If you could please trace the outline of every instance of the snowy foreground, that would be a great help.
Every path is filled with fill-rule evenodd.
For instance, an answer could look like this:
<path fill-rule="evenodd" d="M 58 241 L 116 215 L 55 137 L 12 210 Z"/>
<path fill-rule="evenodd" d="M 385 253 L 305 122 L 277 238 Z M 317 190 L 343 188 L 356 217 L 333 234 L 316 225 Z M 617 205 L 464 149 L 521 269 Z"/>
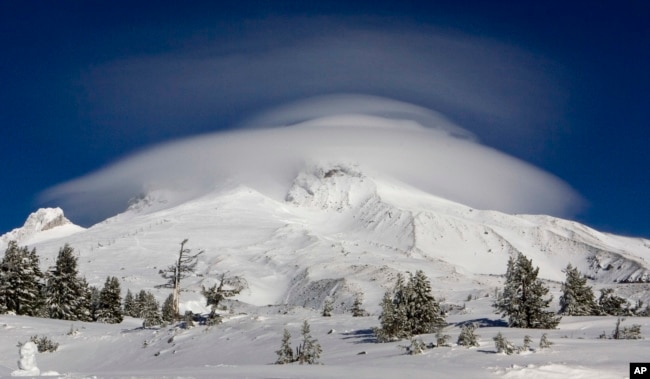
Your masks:
<path fill-rule="evenodd" d="M 329 318 L 321 317 L 317 312 L 299 308 L 265 307 L 246 309 L 246 314 L 229 315 L 223 324 L 213 327 L 142 329 L 140 320 L 129 318 L 119 325 L 74 322 L 4 315 L 0 317 L 0 376 L 7 377 L 17 368 L 18 354 L 17 342 L 26 342 L 32 335 L 47 336 L 61 345 L 55 353 L 37 353 L 36 362 L 42 373 L 55 372 L 66 378 L 110 378 L 117 377 L 140 378 L 433 378 L 623 378 L 628 377 L 629 362 L 647 362 L 650 349 L 650 340 L 608 340 L 597 338 L 604 332 L 609 335 L 615 326 L 616 317 L 564 317 L 558 329 L 548 331 L 506 328 L 502 320 L 490 311 L 491 298 L 468 301 L 465 314 L 448 315 L 445 333 L 450 335 L 451 347 L 429 349 L 422 355 L 405 355 L 398 345 L 407 345 L 408 341 L 380 344 L 375 342 L 370 328 L 378 325 L 377 316 L 354 318 L 349 315 L 336 314 Z M 302 320 L 309 320 L 312 334 L 322 346 L 321 365 L 274 365 L 284 327 L 292 333 L 292 347 L 298 345 Z M 500 331 L 515 345 L 521 345 L 526 334 L 533 338 L 532 351 L 513 355 L 496 354 L 492 339 Z M 466 321 L 479 322 L 480 347 L 468 349 L 455 345 L 460 329 L 459 324 Z M 650 329 L 650 320 L 646 318 L 627 318 L 621 325 L 641 324 L 644 336 Z M 538 341 L 545 331 L 554 345 L 549 349 L 539 350 Z M 427 343 L 435 340 L 435 335 L 423 335 L 422 340 Z"/>

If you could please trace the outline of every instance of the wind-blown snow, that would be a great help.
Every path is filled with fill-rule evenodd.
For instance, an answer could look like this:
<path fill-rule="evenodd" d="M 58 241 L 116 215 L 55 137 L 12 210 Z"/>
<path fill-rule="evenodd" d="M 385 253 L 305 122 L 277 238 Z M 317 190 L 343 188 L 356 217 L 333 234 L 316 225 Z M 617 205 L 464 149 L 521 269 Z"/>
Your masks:
<path fill-rule="evenodd" d="M 367 97 L 330 98 L 310 102 L 303 114 L 295 108 L 287 108 L 266 116 L 271 126 L 276 126 L 278 120 L 301 121 L 323 106 L 316 114 L 333 113 L 326 116 L 283 127 L 248 129 L 233 132 L 204 135 L 154 147 L 127 158 L 99 171 L 52 188 L 43 197 L 61 202 L 69 214 L 85 216 L 103 214 L 104 218 L 124 209 L 127 200 L 152 189 L 175 189 L 184 196 L 179 201 L 202 195 L 229 182 L 247 185 L 275 199 L 282 199 L 298 171 L 308 162 L 352 162 L 369 172 L 379 172 L 435 195 L 482 209 L 492 209 L 510 213 L 541 213 L 562 216 L 572 215 L 581 205 L 581 198 L 570 186 L 554 176 L 517 159 L 475 142 L 469 134 L 433 112 L 403 103 Z M 265 121 L 263 117 L 252 123 L 258 126 Z M 367 114 L 350 114 L 354 108 Z M 334 113 L 339 108 L 344 113 Z"/>

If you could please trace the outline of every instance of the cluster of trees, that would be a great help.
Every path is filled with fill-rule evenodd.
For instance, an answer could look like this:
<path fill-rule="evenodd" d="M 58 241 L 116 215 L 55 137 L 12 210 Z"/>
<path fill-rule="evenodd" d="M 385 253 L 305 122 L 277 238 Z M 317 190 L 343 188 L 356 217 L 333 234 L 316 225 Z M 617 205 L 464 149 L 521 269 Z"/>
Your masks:
<path fill-rule="evenodd" d="M 0 313 L 10 312 L 21 315 L 53 318 L 74 321 L 95 321 L 107 323 L 120 323 L 125 315 L 144 319 L 143 326 L 148 327 L 175 321 L 179 314 L 179 300 L 182 289 L 181 281 L 194 272 L 198 257 L 203 251 L 196 253 L 185 247 L 187 239 L 182 242 L 177 261 L 159 274 L 167 281 L 158 287 L 169 288 L 173 291 L 161 306 L 151 292 L 142 290 L 135 296 L 129 289 L 122 304 L 120 281 L 115 277 L 107 277 L 104 286 L 101 290 L 88 284 L 85 278 L 79 275 L 76 256 L 73 248 L 67 244 L 59 250 L 55 265 L 43 273 L 40 268 L 36 250 L 18 246 L 14 240 L 10 242 L 0 263 Z M 210 288 L 203 288 L 202 293 L 206 298 L 207 304 L 213 307 L 209 318 L 215 323 L 221 320 L 215 312 L 220 302 L 239 293 L 248 286 L 244 279 L 236 276 L 228 276 L 220 275 L 219 283 Z"/>
<path fill-rule="evenodd" d="M 562 290 L 563 294 L 560 298 L 560 313 L 573 316 L 607 315 L 620 316 L 647 316 L 650 312 L 648 307 L 643 308 L 643 303 L 639 302 L 634 306 L 630 306 L 625 299 L 614 294 L 614 290 L 610 288 L 602 288 L 597 301 L 591 287 L 587 286 L 587 278 L 579 273 L 580 272 L 569 264 L 565 270 L 566 278 L 562 286 Z"/>
<path fill-rule="evenodd" d="M 306 320 L 303 323 L 301 331 L 302 337 L 302 343 L 295 349 L 295 355 L 290 343 L 291 335 L 287 329 L 284 329 L 282 343 L 280 349 L 276 351 L 278 357 L 275 364 L 286 364 L 296 362 L 303 364 L 317 364 L 322 352 L 322 349 L 318 341 L 311 336 L 310 326 Z"/>
<path fill-rule="evenodd" d="M 422 270 L 418 270 L 414 275 L 410 274 L 408 284 L 400 273 L 393 290 L 385 293 L 381 303 L 382 312 L 380 316 L 380 327 L 375 329 L 375 334 L 379 342 L 387 342 L 411 337 L 415 335 L 433 333 L 439 331 L 445 324 L 445 316 L 436 300 L 432 294 L 430 282 Z"/>
<path fill-rule="evenodd" d="M 493 305 L 499 313 L 508 318 L 508 322 L 511 327 L 548 329 L 555 328 L 562 316 L 556 316 L 554 312 L 546 310 L 553 297 L 546 297 L 549 290 L 537 277 L 539 268 L 533 268 L 532 261 L 520 253 L 516 258 L 511 257 L 508 262 L 504 288 Z M 559 315 L 580 316 L 607 315 L 624 316 L 645 316 L 650 315 L 650 307 L 643 307 L 643 303 L 639 302 L 634 306 L 630 306 L 624 298 L 617 296 L 611 288 L 604 288 L 600 290 L 600 296 L 597 300 L 591 288 L 587 284 L 587 278 L 575 268 L 570 263 L 565 270 L 566 278 L 562 285 L 562 294 L 559 300 Z"/>
<path fill-rule="evenodd" d="M 112 323 L 122 322 L 119 281 L 114 277 L 108 277 L 102 290 L 89 286 L 85 278 L 78 274 L 77 261 L 73 248 L 67 244 L 59 250 L 55 265 L 43 273 L 39 267 L 39 259 L 35 249 L 30 250 L 26 247 L 19 247 L 15 241 L 10 241 L 0 265 L 0 313 L 12 312 L 16 314 L 76 321 L 96 321 Z"/>

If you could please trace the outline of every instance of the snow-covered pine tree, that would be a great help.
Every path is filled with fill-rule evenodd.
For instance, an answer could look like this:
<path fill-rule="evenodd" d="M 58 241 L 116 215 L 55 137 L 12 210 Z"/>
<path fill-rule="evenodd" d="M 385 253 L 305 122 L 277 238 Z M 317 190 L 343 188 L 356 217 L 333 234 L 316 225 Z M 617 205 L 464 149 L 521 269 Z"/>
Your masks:
<path fill-rule="evenodd" d="M 312 337 L 310 333 L 310 326 L 306 320 L 303 323 L 301 332 L 303 339 L 302 344 L 296 349 L 296 353 L 295 360 L 301 364 L 307 363 L 308 364 L 317 364 L 319 359 L 322 352 L 322 347 L 318 344 L 317 340 Z"/>
<path fill-rule="evenodd" d="M 527 335 L 524 336 L 523 344 L 518 350 L 518 352 L 523 352 L 528 351 L 530 350 L 530 346 L 532 342 L 532 340 L 531 336 Z"/>
<path fill-rule="evenodd" d="M 426 334 L 435 332 L 445 324 L 445 320 L 441 313 L 440 306 L 431 293 L 431 286 L 428 279 L 422 270 L 417 270 L 415 275 L 411 276 L 406 291 L 406 315 L 408 322 L 408 331 L 411 335 Z"/>
<path fill-rule="evenodd" d="M 11 311 L 19 315 L 37 316 L 41 314 L 44 303 L 43 294 L 43 275 L 39 267 L 39 259 L 34 248 L 30 251 L 27 247 L 19 247 L 15 241 L 10 241 L 0 265 L 0 313 Z"/>
<path fill-rule="evenodd" d="M 283 334 L 282 342 L 280 349 L 276 351 L 278 357 L 275 364 L 287 364 L 295 361 L 294 360 L 293 351 L 290 343 L 291 335 L 285 327 Z"/>
<path fill-rule="evenodd" d="M 329 297 L 325 299 L 323 307 L 322 316 L 325 317 L 331 317 L 331 316 L 333 309 L 333 303 L 332 301 Z"/>
<path fill-rule="evenodd" d="M 548 338 L 547 334 L 545 332 L 541 337 L 540 339 L 539 348 L 542 349 L 550 348 L 553 343 Z"/>
<path fill-rule="evenodd" d="M 66 244 L 59 251 L 55 265 L 48 271 L 47 278 L 46 300 L 49 317 L 51 318 L 76 321 L 91 321 L 90 302 L 90 292 L 86 280 L 78 276 L 77 263 L 73 248 Z"/>
<path fill-rule="evenodd" d="M 600 312 L 598 304 L 597 304 L 591 287 L 587 286 L 587 278 L 581 275 L 577 268 L 573 267 L 570 263 L 565 270 L 566 277 L 565 281 L 562 285 L 562 294 L 559 299 L 560 305 L 560 313 L 572 316 L 581 316 L 598 315 Z"/>
<path fill-rule="evenodd" d="M 457 341 L 458 346 L 464 346 L 467 348 L 480 346 L 478 340 L 479 335 L 475 334 L 476 324 L 473 323 L 465 325 L 461 328 L 461 331 Z"/>
<path fill-rule="evenodd" d="M 368 315 L 368 314 L 363 307 L 363 297 L 361 293 L 357 293 L 359 294 L 356 294 L 354 302 L 352 308 L 352 316 L 355 317 L 363 317 Z"/>
<path fill-rule="evenodd" d="M 423 271 L 418 270 L 415 275 L 411 275 L 409 283 L 405 285 L 402 274 L 398 275 L 392 298 L 388 291 L 384 296 L 381 305 L 383 313 L 379 316 L 381 327 L 374 330 L 379 342 L 385 342 L 407 338 L 417 334 L 433 333 L 444 326 L 445 321 L 439 305 L 431 293 L 430 283 Z"/>
<path fill-rule="evenodd" d="M 140 294 L 144 293 L 140 300 L 141 307 L 141 312 L 140 317 L 143 318 L 143 327 L 146 328 L 162 325 L 163 321 L 159 303 L 151 292 L 144 292 L 144 290 Z"/>
<path fill-rule="evenodd" d="M 537 277 L 539 268 L 533 268 L 532 261 L 527 258 L 520 252 L 515 260 L 512 256 L 508 262 L 504 288 L 493 305 L 498 313 L 509 318 L 508 322 L 510 327 L 548 329 L 555 328 L 562 317 L 555 316 L 553 312 L 545 310 L 553 298 L 544 299 L 549 291 Z"/>
<path fill-rule="evenodd" d="M 174 314 L 173 300 L 173 294 L 170 294 L 163 303 L 161 311 L 162 311 L 162 317 L 165 322 L 170 323 L 174 321 L 176 319 L 177 315 Z"/>
<path fill-rule="evenodd" d="M 105 323 L 121 323 L 123 319 L 123 314 L 121 306 L 121 292 L 119 280 L 115 277 L 107 277 L 105 284 L 99 295 L 99 305 L 97 313 L 97 321 Z"/>
<path fill-rule="evenodd" d="M 90 310 L 91 318 L 93 321 L 97 321 L 98 313 L 100 306 L 100 291 L 97 287 L 93 286 L 88 287 L 90 294 Z"/>
<path fill-rule="evenodd" d="M 123 301 L 123 314 L 126 316 L 134 317 L 138 317 L 137 314 L 138 314 L 136 301 L 130 289 L 128 289 Z"/>
<path fill-rule="evenodd" d="M 513 344 L 504 337 L 500 331 L 493 339 L 495 342 L 495 346 L 498 354 L 499 353 L 504 353 L 508 355 L 510 355 L 514 353 L 515 352 L 515 348 Z"/>
<path fill-rule="evenodd" d="M 408 330 L 408 321 L 406 316 L 405 297 L 406 287 L 404 283 L 404 279 L 402 275 L 398 274 L 395 286 L 392 292 L 385 293 L 380 304 L 383 312 L 379 315 L 380 327 L 373 330 L 377 338 L 378 342 L 388 342 L 410 337 Z"/>
<path fill-rule="evenodd" d="M 601 312 L 606 315 L 610 315 L 617 316 L 626 314 L 627 309 L 625 308 L 626 300 L 614 294 L 614 290 L 611 288 L 603 288 L 599 291 L 601 292 L 598 302 Z"/>

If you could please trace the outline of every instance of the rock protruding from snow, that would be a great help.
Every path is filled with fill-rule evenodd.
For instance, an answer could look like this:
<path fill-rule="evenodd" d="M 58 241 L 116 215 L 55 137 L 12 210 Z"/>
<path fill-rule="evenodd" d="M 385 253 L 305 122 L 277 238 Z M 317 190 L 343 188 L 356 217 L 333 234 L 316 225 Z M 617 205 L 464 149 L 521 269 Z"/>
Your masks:
<path fill-rule="evenodd" d="M 355 167 L 351 165 L 332 165 L 314 166 L 300 172 L 286 196 L 286 201 L 302 206 L 324 209 L 330 209 L 340 211 L 353 207 L 376 193 L 376 185 Z"/>
<path fill-rule="evenodd" d="M 10 241 L 15 241 L 18 243 L 25 243 L 33 237 L 40 233 L 49 231 L 63 227 L 67 227 L 65 235 L 84 229 L 75 225 L 65 217 L 62 208 L 42 208 L 30 214 L 22 227 L 13 230 L 5 234 L 0 237 L 0 245 L 6 244 Z"/>
<path fill-rule="evenodd" d="M 37 350 L 37 345 L 33 342 L 29 341 L 21 345 L 19 351 L 20 359 L 18 362 L 18 370 L 16 370 L 11 373 L 12 376 L 40 376 L 40 371 L 36 364 L 36 360 L 35 358 Z"/>

